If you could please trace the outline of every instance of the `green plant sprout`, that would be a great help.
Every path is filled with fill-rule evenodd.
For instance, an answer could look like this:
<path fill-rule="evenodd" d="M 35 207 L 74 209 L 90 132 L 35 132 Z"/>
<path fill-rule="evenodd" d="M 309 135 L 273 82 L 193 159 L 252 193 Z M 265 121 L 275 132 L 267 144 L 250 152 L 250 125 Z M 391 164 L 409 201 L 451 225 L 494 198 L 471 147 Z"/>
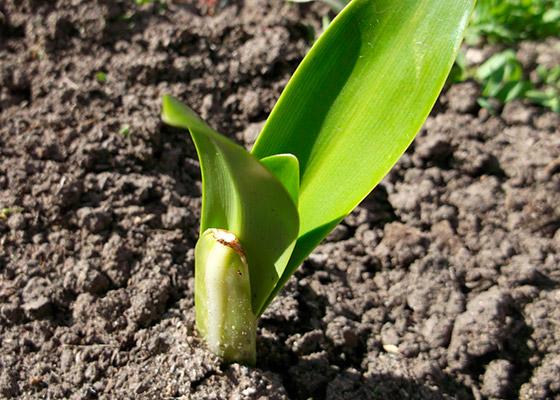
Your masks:
<path fill-rule="evenodd" d="M 486 108 L 493 108 L 486 98 L 494 98 L 504 103 L 506 103 L 523 96 L 531 87 L 531 83 L 523 79 L 523 70 L 521 65 L 517 60 L 515 54 L 512 50 L 507 50 L 491 57 L 480 66 L 475 73 L 475 77 L 482 83 L 482 96 L 479 100 L 479 104 Z"/>
<path fill-rule="evenodd" d="M 509 49 L 499 53 L 495 54 L 486 60 L 483 64 L 476 68 L 468 68 L 464 54 L 460 52 L 457 57 L 456 62 L 447 80 L 451 83 L 455 83 L 473 79 L 481 85 L 482 93 L 478 101 L 479 105 L 493 113 L 497 112 L 495 105 L 490 99 L 496 100 L 501 104 L 507 103 L 517 99 L 525 99 L 544 107 L 548 108 L 560 114 L 560 65 L 549 69 L 539 65 L 536 69 L 540 82 L 532 82 L 523 76 L 527 74 L 517 59 L 514 51 Z"/>
<path fill-rule="evenodd" d="M 120 135 L 129 139 L 131 138 L 131 127 L 129 124 L 125 124 L 120 128 L 119 133 Z"/>
<path fill-rule="evenodd" d="M 545 107 L 547 107 L 560 114 L 560 64 L 549 69 L 539 65 L 536 70 L 539 78 L 544 88 L 540 90 L 536 89 L 530 89 L 525 93 L 525 97 L 530 100 Z"/>
<path fill-rule="evenodd" d="M 1 208 L 0 211 L 0 220 L 6 220 L 9 216 L 10 214 L 24 211 L 24 208 L 17 206 L 13 207 L 9 207 Z"/>
<path fill-rule="evenodd" d="M 303 60 L 277 103 L 250 153 L 212 129 L 191 109 L 169 95 L 163 96 L 162 119 L 169 125 L 189 130 L 199 156 L 203 185 L 200 237 L 195 247 L 195 306 L 198 331 L 213 352 L 228 362 L 256 363 L 256 321 L 302 262 L 336 225 L 342 221 L 372 190 L 406 150 L 431 110 L 451 68 L 463 37 L 475 0 L 354 0 L 336 17 Z"/>
<path fill-rule="evenodd" d="M 499 42 L 513 43 L 517 40 L 526 39 L 540 39 L 550 36 L 556 36 L 560 30 L 560 0 L 478 0 L 471 19 L 471 26 L 468 30 L 466 36 L 467 43 L 473 44 L 483 37 L 490 42 L 494 43 Z"/>
<path fill-rule="evenodd" d="M 459 54 L 448 81 L 451 84 L 473 79 L 480 84 L 483 92 L 478 101 L 479 105 L 493 113 L 497 112 L 496 106 L 518 99 L 526 100 L 560 113 L 560 87 L 555 73 L 560 67 L 554 67 L 549 71 L 542 66 L 536 67 L 540 82 L 533 82 L 523 77 L 528 75 L 511 50 L 506 50 L 489 58 L 478 68 L 468 68 L 463 52 Z M 557 36 L 560 31 L 560 0 L 478 0 L 472 15 L 465 39 L 468 44 L 475 44 L 484 41 L 494 44 L 500 42 L 511 44 L 523 39 L 541 40 L 551 36 Z"/>
<path fill-rule="evenodd" d="M 98 71 L 96 74 L 96 79 L 101 83 L 106 83 L 107 81 L 107 75 L 106 73 L 102 71 Z"/>

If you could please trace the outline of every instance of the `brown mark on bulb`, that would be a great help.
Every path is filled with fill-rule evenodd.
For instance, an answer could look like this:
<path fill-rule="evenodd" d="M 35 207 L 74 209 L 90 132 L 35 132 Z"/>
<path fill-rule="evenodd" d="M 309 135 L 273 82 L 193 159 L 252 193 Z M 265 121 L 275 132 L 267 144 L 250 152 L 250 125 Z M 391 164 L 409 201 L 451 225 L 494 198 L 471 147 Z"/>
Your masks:
<path fill-rule="evenodd" d="M 214 238 L 217 242 L 225 246 L 229 247 L 237 253 L 241 259 L 244 265 L 247 265 L 246 257 L 246 253 L 244 249 L 241 245 L 236 235 L 232 232 L 222 229 L 218 229 L 212 228 L 211 230 Z M 242 276 L 241 270 L 236 272 L 241 276 Z"/>

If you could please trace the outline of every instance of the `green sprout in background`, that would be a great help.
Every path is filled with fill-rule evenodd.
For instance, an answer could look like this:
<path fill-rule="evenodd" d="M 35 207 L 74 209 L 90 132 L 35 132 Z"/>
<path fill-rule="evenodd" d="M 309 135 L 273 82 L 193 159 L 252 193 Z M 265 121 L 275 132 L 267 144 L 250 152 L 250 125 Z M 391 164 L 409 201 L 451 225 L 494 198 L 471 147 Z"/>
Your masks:
<path fill-rule="evenodd" d="M 119 133 L 122 136 L 128 139 L 131 139 L 131 127 L 129 124 L 125 124 L 120 128 Z"/>
<path fill-rule="evenodd" d="M 473 44 L 484 38 L 492 43 L 503 42 L 512 44 L 516 41 L 526 39 L 540 39 L 552 36 L 557 36 L 560 31 L 560 0 L 478 0 L 471 19 L 471 24 L 466 35 L 466 43 Z"/>
<path fill-rule="evenodd" d="M 496 101 L 501 105 L 517 99 L 526 99 L 538 105 L 549 109 L 560 114 L 560 66 L 556 66 L 549 69 L 543 66 L 537 66 L 536 70 L 539 82 L 533 82 L 525 77 L 526 73 L 513 50 L 509 49 L 492 56 L 476 68 L 468 68 L 464 53 L 460 52 L 449 78 L 451 84 L 473 79 L 481 85 L 481 97 L 477 100 L 480 106 L 487 109 L 493 113 L 497 112 Z"/>
<path fill-rule="evenodd" d="M 496 99 L 503 103 L 507 103 L 516 99 L 528 99 L 535 103 L 548 108 L 560 114 L 560 66 L 550 69 L 540 66 L 537 67 L 537 71 L 542 84 L 546 89 L 535 89 L 532 82 L 524 78 L 524 72 L 521 64 L 516 58 L 515 53 L 511 50 L 507 50 L 491 57 L 478 68 L 476 69 L 475 74 L 476 79 L 481 83 L 482 89 L 482 96 L 479 100 L 479 104 L 483 107 L 495 112 L 493 104 L 487 100 L 490 98 Z"/>
<path fill-rule="evenodd" d="M 105 72 L 101 71 L 100 71 L 96 73 L 96 79 L 101 83 L 106 83 L 107 81 L 107 74 Z"/>
<path fill-rule="evenodd" d="M 450 83 L 473 79 L 481 85 L 482 93 L 479 104 L 493 112 L 497 112 L 494 99 L 501 105 L 517 99 L 526 100 L 560 113 L 560 81 L 558 75 L 559 65 L 547 70 L 542 66 L 537 67 L 538 82 L 533 82 L 528 79 L 529 71 L 524 71 L 513 50 L 509 49 L 492 56 L 477 68 L 468 68 L 464 56 L 460 55 L 451 75 Z M 466 34 L 466 42 L 470 44 L 485 42 L 492 44 L 504 43 L 513 47 L 519 40 L 543 40 L 552 36 L 557 38 L 560 31 L 560 0 L 478 0 L 472 16 L 469 28 Z"/>
<path fill-rule="evenodd" d="M 507 50 L 491 57 L 478 68 L 475 72 L 475 77 L 481 82 L 482 88 L 482 96 L 479 100 L 480 105 L 486 108 L 492 108 L 491 103 L 486 99 L 491 98 L 496 99 L 503 103 L 507 103 L 523 96 L 531 87 L 531 83 L 523 79 L 523 70 L 521 65 L 517 60 L 515 54 L 512 50 Z"/>
<path fill-rule="evenodd" d="M 6 220 L 9 216 L 10 214 L 15 213 L 19 213 L 24 211 L 24 208 L 17 206 L 13 207 L 10 207 L 0 208 L 0 220 Z"/>
<path fill-rule="evenodd" d="M 525 97 L 534 102 L 550 109 L 560 114 L 560 64 L 549 69 L 542 66 L 537 66 L 537 73 L 540 80 L 545 86 L 545 90 L 530 89 L 525 92 Z"/>
<path fill-rule="evenodd" d="M 406 150 L 431 110 L 451 68 L 463 37 L 475 0 L 353 0 L 333 21 L 302 62 L 277 103 L 250 153 L 212 129 L 192 110 L 168 94 L 163 97 L 162 118 L 169 125 L 189 130 L 199 155 L 203 185 L 200 237 L 195 248 L 195 305 L 198 330 L 213 352 L 229 362 L 256 363 L 256 321 L 302 262 L 336 225 L 342 221 L 372 190 Z"/>

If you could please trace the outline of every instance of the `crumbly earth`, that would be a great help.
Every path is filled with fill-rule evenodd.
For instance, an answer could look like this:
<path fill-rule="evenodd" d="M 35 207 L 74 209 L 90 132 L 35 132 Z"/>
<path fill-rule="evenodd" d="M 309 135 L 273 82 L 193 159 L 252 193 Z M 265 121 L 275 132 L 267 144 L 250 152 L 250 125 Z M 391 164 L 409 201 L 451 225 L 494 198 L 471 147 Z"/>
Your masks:
<path fill-rule="evenodd" d="M 495 117 L 476 105 L 479 87 L 470 81 L 445 90 L 413 145 L 378 188 L 328 238 L 300 268 L 262 318 L 258 332 L 258 366 L 224 365 L 208 352 L 195 333 L 193 303 L 193 247 L 197 236 L 201 186 L 196 153 L 187 135 L 162 125 L 159 116 L 161 94 L 170 93 L 189 103 L 218 130 L 249 147 L 285 84 L 309 47 L 312 28 L 319 33 L 321 16 L 329 11 L 321 4 L 292 4 L 279 0 L 231 0 L 169 1 L 138 5 L 132 0 L 0 0 L 0 208 L 9 208 L 0 222 L 0 398 L 38 399 L 407 399 L 560 399 L 560 117 L 551 112 L 514 101 Z M 557 43 L 523 43 L 518 50 L 525 63 L 558 62 Z M 474 58 L 483 50 L 471 48 Z"/>

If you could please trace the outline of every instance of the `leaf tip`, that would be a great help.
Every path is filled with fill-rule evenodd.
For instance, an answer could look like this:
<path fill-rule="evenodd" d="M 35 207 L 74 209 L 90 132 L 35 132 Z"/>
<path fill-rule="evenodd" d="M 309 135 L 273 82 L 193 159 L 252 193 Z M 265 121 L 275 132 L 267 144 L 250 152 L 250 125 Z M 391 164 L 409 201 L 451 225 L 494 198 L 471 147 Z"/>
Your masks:
<path fill-rule="evenodd" d="M 165 93 L 162 98 L 162 120 L 167 124 L 174 127 L 186 129 L 209 129 L 208 126 L 196 112 L 173 96 Z"/>

